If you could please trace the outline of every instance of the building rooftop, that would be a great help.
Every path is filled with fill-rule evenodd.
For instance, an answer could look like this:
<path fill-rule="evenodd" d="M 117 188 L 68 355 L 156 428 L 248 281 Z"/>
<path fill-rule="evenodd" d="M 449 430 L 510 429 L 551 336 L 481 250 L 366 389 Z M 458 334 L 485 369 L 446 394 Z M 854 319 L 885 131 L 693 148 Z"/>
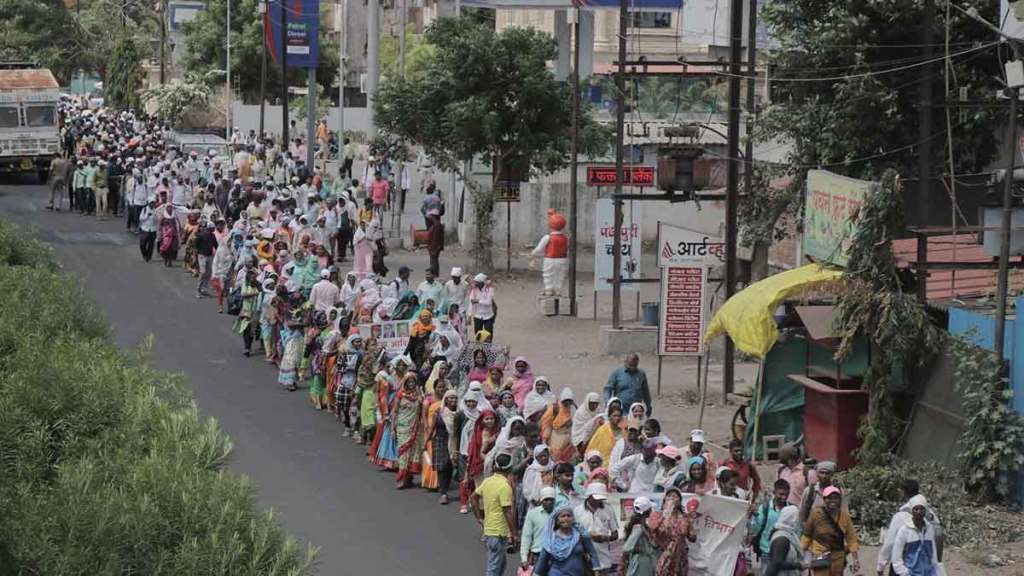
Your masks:
<path fill-rule="evenodd" d="M 927 282 L 927 300 L 935 301 L 981 297 L 995 294 L 996 288 L 997 270 L 931 270 Z M 954 235 L 931 236 L 928 240 L 927 259 L 933 262 L 948 262 L 969 263 L 992 262 L 993 258 L 986 254 L 982 245 L 978 243 L 978 234 L 958 234 Z M 909 264 L 917 261 L 917 238 L 894 240 L 892 251 L 900 264 Z M 1011 295 L 1024 289 L 1024 271 L 1010 268 L 1009 287 Z"/>

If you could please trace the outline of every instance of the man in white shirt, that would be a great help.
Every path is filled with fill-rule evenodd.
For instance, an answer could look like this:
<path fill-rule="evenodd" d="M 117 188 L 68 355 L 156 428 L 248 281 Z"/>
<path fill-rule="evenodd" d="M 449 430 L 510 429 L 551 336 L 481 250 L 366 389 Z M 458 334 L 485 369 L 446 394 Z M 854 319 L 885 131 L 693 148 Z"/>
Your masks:
<path fill-rule="evenodd" d="M 340 289 L 331 278 L 331 270 L 326 268 L 320 271 L 320 279 L 311 289 L 309 300 L 315 310 L 322 311 L 326 313 L 338 303 L 340 296 Z"/>
<path fill-rule="evenodd" d="M 586 498 L 584 502 L 576 507 L 574 511 L 575 518 L 581 529 L 588 533 L 594 545 L 597 555 L 597 566 L 596 575 L 615 574 L 617 555 L 612 547 L 618 539 L 619 528 L 615 513 L 604 505 L 607 498 L 607 488 L 601 482 L 593 482 L 586 487 Z"/>
<path fill-rule="evenodd" d="M 444 297 L 449 304 L 457 304 L 459 308 L 460 313 L 465 314 L 469 290 L 469 285 L 462 281 L 463 271 L 461 267 L 453 267 L 450 274 L 451 278 L 444 284 Z"/>
<path fill-rule="evenodd" d="M 614 483 L 626 492 L 633 493 L 649 493 L 654 491 L 656 475 L 659 467 L 656 457 L 656 452 L 658 445 L 656 441 L 649 439 L 644 441 L 641 452 L 620 459 L 609 471 Z"/>
<path fill-rule="evenodd" d="M 470 305 L 470 314 L 473 318 L 473 332 L 476 333 L 485 330 L 493 337 L 496 308 L 494 301 L 494 290 L 485 274 L 479 273 L 473 278 L 474 284 L 469 293 Z"/>

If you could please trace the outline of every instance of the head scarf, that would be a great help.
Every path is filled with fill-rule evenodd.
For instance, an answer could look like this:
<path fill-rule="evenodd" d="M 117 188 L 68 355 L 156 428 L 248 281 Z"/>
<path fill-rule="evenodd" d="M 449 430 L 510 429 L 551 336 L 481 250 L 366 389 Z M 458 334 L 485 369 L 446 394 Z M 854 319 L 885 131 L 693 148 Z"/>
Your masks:
<path fill-rule="evenodd" d="M 462 427 L 459 446 L 461 447 L 461 451 L 468 453 L 469 440 L 475 427 L 475 423 L 479 418 L 487 401 L 481 389 L 474 389 L 471 382 L 470 388 L 462 398 L 459 405 L 459 410 L 466 416 L 466 421 Z M 477 407 L 471 409 L 466 405 L 466 401 L 471 399 L 477 401 Z"/>
<path fill-rule="evenodd" d="M 398 304 L 398 300 L 391 297 L 384 297 L 374 311 L 375 321 L 393 320 L 394 311 Z"/>
<path fill-rule="evenodd" d="M 590 410 L 589 406 L 591 402 L 596 402 L 600 405 L 600 396 L 597 392 L 592 392 L 587 395 L 583 404 L 578 406 L 573 418 L 573 422 L 571 435 L 573 444 L 576 445 L 589 441 L 597 422 L 603 415 L 600 406 L 594 411 Z"/>
<path fill-rule="evenodd" d="M 801 526 L 799 515 L 799 507 L 792 505 L 786 505 L 780 512 L 771 531 L 771 540 L 773 541 L 777 538 L 786 538 L 790 543 L 794 550 L 799 551 L 800 547 L 799 537 Z"/>
<path fill-rule="evenodd" d="M 454 431 L 454 421 L 456 412 L 447 407 L 447 398 L 452 397 L 458 398 L 458 394 L 455 390 L 449 389 L 442 398 L 441 412 L 442 420 L 448 432 L 449 438 L 452 438 Z"/>
<path fill-rule="evenodd" d="M 439 360 L 434 363 L 430 376 L 426 379 L 425 389 L 427 393 L 433 395 L 434 391 L 434 386 L 440 376 L 440 371 L 445 362 L 444 360 Z"/>
<path fill-rule="evenodd" d="M 629 411 L 623 415 L 627 418 L 633 418 L 633 409 L 636 407 L 641 407 L 643 415 L 639 418 L 641 422 L 646 419 L 646 405 L 641 402 L 635 402 L 629 406 Z"/>
<path fill-rule="evenodd" d="M 547 525 L 543 533 L 543 549 L 557 561 L 561 562 L 567 559 L 572 553 L 581 537 L 581 532 L 574 518 L 571 533 L 569 537 L 565 537 L 560 534 L 557 529 L 557 518 L 561 513 L 568 512 L 571 516 L 573 513 L 572 508 L 566 505 L 558 508 L 553 511 L 549 517 Z"/>
<path fill-rule="evenodd" d="M 427 309 L 420 310 L 420 312 L 417 320 L 413 324 L 410 331 L 410 335 L 413 337 L 420 337 L 428 335 L 433 332 L 435 328 L 432 321 L 433 315 L 431 311 Z"/>
<path fill-rule="evenodd" d="M 514 457 L 515 453 L 520 450 L 525 451 L 526 449 L 525 436 L 521 435 L 517 437 L 510 437 L 512 427 L 516 421 L 523 423 L 525 428 L 526 421 L 521 417 L 517 416 L 510 419 L 505 423 L 500 432 L 494 446 L 488 454 L 485 463 L 485 474 L 489 473 L 493 466 L 493 461 L 496 456 L 500 454 L 507 454 Z"/>
<path fill-rule="evenodd" d="M 496 413 L 488 408 L 484 408 L 480 413 L 474 424 L 472 434 L 469 442 L 468 459 L 468 472 L 469 476 L 474 477 L 479 475 L 485 471 L 485 456 L 482 452 L 484 444 L 484 432 L 492 434 L 498 432 L 498 419 Z M 484 421 L 488 415 L 493 416 L 494 424 L 488 429 Z"/>
<path fill-rule="evenodd" d="M 555 395 L 550 389 L 550 384 L 546 378 L 542 376 L 534 379 L 534 389 L 529 392 L 526 396 L 523 407 L 523 415 L 528 419 L 536 413 L 544 411 L 551 404 L 555 402 Z M 548 389 L 543 395 L 536 391 L 536 381 L 543 381 L 548 384 Z"/>

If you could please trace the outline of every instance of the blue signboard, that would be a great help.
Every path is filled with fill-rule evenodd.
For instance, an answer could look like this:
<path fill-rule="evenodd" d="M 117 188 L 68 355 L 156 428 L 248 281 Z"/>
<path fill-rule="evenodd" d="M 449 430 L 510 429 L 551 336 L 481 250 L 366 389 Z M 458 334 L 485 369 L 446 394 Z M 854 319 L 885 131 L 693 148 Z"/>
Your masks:
<path fill-rule="evenodd" d="M 276 62 L 281 63 L 281 18 L 282 6 L 279 2 L 285 2 L 284 8 L 287 12 L 287 39 L 284 44 L 287 48 L 287 64 L 289 68 L 316 68 L 318 64 L 318 33 L 320 12 L 319 0 L 279 0 L 268 2 L 268 9 L 264 16 L 264 29 L 268 50 Z"/>

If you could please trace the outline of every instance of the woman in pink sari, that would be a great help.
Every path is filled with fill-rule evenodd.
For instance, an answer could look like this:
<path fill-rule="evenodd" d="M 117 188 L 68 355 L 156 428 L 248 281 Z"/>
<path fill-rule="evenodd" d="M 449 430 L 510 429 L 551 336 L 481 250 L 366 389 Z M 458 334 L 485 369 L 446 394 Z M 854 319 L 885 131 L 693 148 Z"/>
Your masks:
<path fill-rule="evenodd" d="M 356 230 L 353 238 L 354 250 L 354 271 L 359 279 L 365 278 L 372 271 L 374 254 L 376 247 L 375 243 L 367 229 L 367 223 L 364 221 L 360 221 L 359 226 Z"/>
<path fill-rule="evenodd" d="M 180 226 L 172 204 L 166 203 L 159 217 L 159 245 L 158 250 L 164 261 L 165 266 L 171 267 L 176 259 L 179 247 Z"/>

